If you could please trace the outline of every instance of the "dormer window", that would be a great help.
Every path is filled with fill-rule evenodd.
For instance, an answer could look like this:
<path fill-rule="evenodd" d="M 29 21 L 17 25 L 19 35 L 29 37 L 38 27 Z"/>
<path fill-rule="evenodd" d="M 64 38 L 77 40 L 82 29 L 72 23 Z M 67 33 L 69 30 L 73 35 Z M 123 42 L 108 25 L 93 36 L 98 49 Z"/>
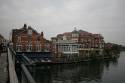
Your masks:
<path fill-rule="evenodd" d="M 32 35 L 32 30 L 30 28 L 28 31 L 28 35 Z"/>

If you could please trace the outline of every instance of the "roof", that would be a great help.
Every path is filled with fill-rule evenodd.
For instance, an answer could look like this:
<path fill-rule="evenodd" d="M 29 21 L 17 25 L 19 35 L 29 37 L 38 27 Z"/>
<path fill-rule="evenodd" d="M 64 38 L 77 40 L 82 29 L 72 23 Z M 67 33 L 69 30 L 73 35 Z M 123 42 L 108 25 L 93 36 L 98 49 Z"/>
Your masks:
<path fill-rule="evenodd" d="M 94 34 L 92 35 L 96 38 L 102 38 L 104 37 L 100 34 Z"/>
<path fill-rule="evenodd" d="M 70 36 L 71 34 L 71 32 L 67 32 L 63 33 L 63 35 Z"/>
<path fill-rule="evenodd" d="M 13 34 L 15 35 L 19 35 L 24 32 L 26 31 L 26 32 L 30 29 L 37 34 L 40 35 L 39 33 L 30 26 L 29 25 L 27 29 L 27 25 L 25 23 L 24 26 L 22 28 L 18 29 L 13 29 Z"/>
<path fill-rule="evenodd" d="M 4 38 L 0 33 L 0 38 L 4 39 Z"/>
<path fill-rule="evenodd" d="M 70 33 L 80 33 L 76 30 L 74 30 Z"/>

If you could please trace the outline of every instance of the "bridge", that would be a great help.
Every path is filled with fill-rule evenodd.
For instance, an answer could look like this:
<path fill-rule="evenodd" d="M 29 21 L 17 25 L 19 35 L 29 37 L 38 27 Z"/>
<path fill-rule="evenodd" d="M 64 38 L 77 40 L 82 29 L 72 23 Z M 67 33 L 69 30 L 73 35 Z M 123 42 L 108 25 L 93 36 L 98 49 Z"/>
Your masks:
<path fill-rule="evenodd" d="M 0 83 L 36 83 L 34 79 L 27 68 L 26 65 L 28 65 L 32 64 L 29 58 L 25 56 L 21 56 L 21 60 L 16 60 L 16 53 L 13 49 L 9 48 L 7 48 L 7 52 L 5 53 L 0 54 L 3 56 L 0 56 L 0 64 L 5 63 L 2 65 L 6 65 L 3 67 L 1 64 L 0 69 L 3 70 L 4 70 L 4 72 L 0 71 Z M 20 79 L 17 74 L 16 71 L 16 70 L 15 66 L 17 61 L 19 61 L 18 65 L 19 64 L 20 64 L 20 68 L 21 72 L 20 71 L 21 75 L 21 80 L 18 79 Z M 2 75 L 3 73 L 3 77 Z"/>
<path fill-rule="evenodd" d="M 7 48 L 6 57 L 7 61 L 4 61 L 7 63 L 7 67 L 5 68 L 9 71 L 5 74 L 7 74 L 6 77 L 6 82 L 2 82 L 2 83 L 6 83 L 8 80 L 8 83 L 36 83 L 34 79 L 30 73 L 27 67 L 28 66 L 33 66 L 39 63 L 43 62 L 47 63 L 51 63 L 52 61 L 52 53 L 50 52 L 16 52 L 12 49 L 14 48 Z M 21 70 L 20 75 L 21 73 L 21 77 L 19 77 L 18 73 L 17 75 L 18 71 L 16 73 L 16 69 L 19 68 Z M 1 80 L 0 82 L 1 83 Z"/>

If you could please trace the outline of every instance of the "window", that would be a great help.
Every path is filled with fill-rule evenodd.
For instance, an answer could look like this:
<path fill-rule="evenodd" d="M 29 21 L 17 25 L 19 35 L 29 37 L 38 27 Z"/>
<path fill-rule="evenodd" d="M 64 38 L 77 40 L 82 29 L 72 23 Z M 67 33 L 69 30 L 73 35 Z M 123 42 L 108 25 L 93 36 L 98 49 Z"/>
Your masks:
<path fill-rule="evenodd" d="M 21 52 L 22 46 L 23 45 L 16 45 L 16 48 L 17 52 Z"/>
<path fill-rule="evenodd" d="M 30 52 L 32 51 L 32 45 L 30 44 L 28 45 L 27 46 L 27 51 Z"/>
<path fill-rule="evenodd" d="M 36 51 L 40 52 L 41 50 L 41 46 L 42 45 L 38 44 L 36 46 Z"/>
<path fill-rule="evenodd" d="M 32 30 L 30 28 L 28 31 L 28 35 L 32 35 Z"/>
<path fill-rule="evenodd" d="M 17 42 L 21 42 L 21 37 L 19 35 L 18 38 Z"/>

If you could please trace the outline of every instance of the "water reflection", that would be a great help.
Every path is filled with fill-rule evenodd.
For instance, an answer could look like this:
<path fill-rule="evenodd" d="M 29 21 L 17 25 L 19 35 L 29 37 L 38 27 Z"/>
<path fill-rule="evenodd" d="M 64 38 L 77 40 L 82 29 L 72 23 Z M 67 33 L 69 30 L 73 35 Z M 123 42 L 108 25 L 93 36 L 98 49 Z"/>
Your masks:
<path fill-rule="evenodd" d="M 117 65 L 117 60 L 113 60 L 115 61 L 98 61 L 86 62 L 74 64 L 70 64 L 54 65 L 49 65 L 33 67 L 29 67 L 29 69 L 35 79 L 37 83 L 101 83 L 102 78 L 104 70 L 105 69 L 109 70 L 108 69 L 110 65 L 118 66 Z"/>

